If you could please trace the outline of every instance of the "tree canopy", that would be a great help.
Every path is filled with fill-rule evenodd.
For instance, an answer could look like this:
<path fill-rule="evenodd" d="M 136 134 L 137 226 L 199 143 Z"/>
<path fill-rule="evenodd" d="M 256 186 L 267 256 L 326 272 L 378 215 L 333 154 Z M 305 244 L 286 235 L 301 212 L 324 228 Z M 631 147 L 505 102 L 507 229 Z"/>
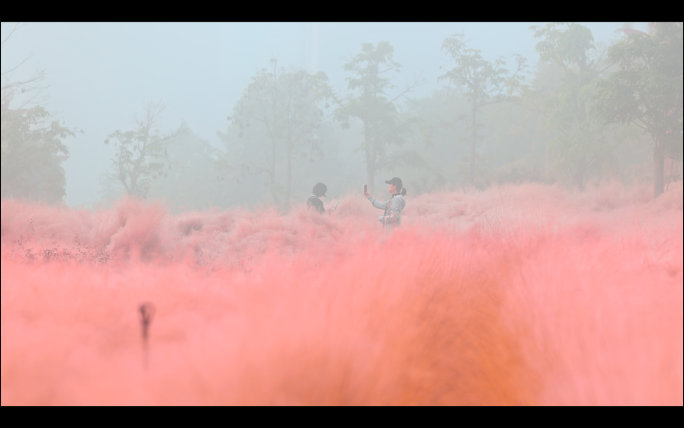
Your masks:
<path fill-rule="evenodd" d="M 34 106 L 25 110 L 10 110 L 5 103 L 1 116 L 1 187 L 2 197 L 34 199 L 50 203 L 61 202 L 66 192 L 65 170 L 60 166 L 61 160 L 69 156 L 69 150 L 62 140 L 75 136 L 76 130 L 65 127 L 56 120 L 52 120 L 49 112 L 43 106 Z"/>
<path fill-rule="evenodd" d="M 456 34 L 444 40 L 441 48 L 450 58 L 453 63 L 453 68 L 449 69 L 438 78 L 439 82 L 445 80 L 463 90 L 461 94 L 470 104 L 470 114 L 458 116 L 455 120 L 470 119 L 471 142 L 470 156 L 467 160 L 468 168 L 468 181 L 471 185 L 476 183 L 478 166 L 482 161 L 478 156 L 478 111 L 484 106 L 514 99 L 513 95 L 521 86 L 524 79 L 520 73 L 525 69 L 525 59 L 516 54 L 515 59 L 518 68 L 511 74 L 505 66 L 506 62 L 501 56 L 492 63 L 484 59 L 481 55 L 481 51 L 466 47 L 464 34 Z"/>
<path fill-rule="evenodd" d="M 420 78 L 390 99 L 387 92 L 396 87 L 392 83 L 391 73 L 399 73 L 402 65 L 394 60 L 394 49 L 386 40 L 375 45 L 368 43 L 362 44 L 361 52 L 352 57 L 344 66 L 344 70 L 353 74 L 345 79 L 348 83 L 349 94 L 342 100 L 336 99 L 338 106 L 335 112 L 335 118 L 342 123 L 343 127 L 348 128 L 350 118 L 359 119 L 363 124 L 363 143 L 355 150 L 364 152 L 365 157 L 366 179 L 370 191 L 374 191 L 374 179 L 377 172 L 383 170 L 391 171 L 398 166 L 412 163 L 420 165 L 420 157 L 414 152 L 390 151 L 390 145 L 402 146 L 413 122 L 411 119 L 399 120 L 396 101 L 422 82 Z"/>
<path fill-rule="evenodd" d="M 293 169 L 293 158 L 297 156 L 311 159 L 322 156 L 320 128 L 324 118 L 325 105 L 329 92 L 326 73 L 311 74 L 300 68 L 279 68 L 277 60 L 271 59 L 271 69 L 261 69 L 252 78 L 233 110 L 233 114 L 230 118 L 232 126 L 237 127 L 239 141 L 232 142 L 232 149 L 241 152 L 239 156 L 224 156 L 219 162 L 219 168 L 232 170 L 236 181 L 243 179 L 248 174 L 266 175 L 272 199 L 286 208 L 290 206 Z M 284 181 L 279 174 L 281 160 L 285 161 Z M 218 134 L 226 143 L 230 143 L 228 134 Z M 281 149 L 285 156 L 278 155 Z"/>
<path fill-rule="evenodd" d="M 663 192 L 663 160 L 665 156 L 682 160 L 682 99 L 684 89 L 682 85 L 682 23 L 655 23 L 653 34 L 633 33 L 610 47 L 608 54 L 609 61 L 617 67 L 616 71 L 598 85 L 596 96 L 595 112 L 603 123 L 630 123 L 640 128 L 651 137 L 654 149 L 654 192 L 656 196 Z"/>
<path fill-rule="evenodd" d="M 105 174 L 106 178 L 119 183 L 124 187 L 128 195 L 144 198 L 148 195 L 152 181 L 166 174 L 165 167 L 168 168 L 168 158 L 167 145 L 174 140 L 183 129 L 164 134 L 159 131 L 158 127 L 164 105 L 159 101 L 148 103 L 144 108 L 144 115 L 140 117 L 136 116 L 134 120 L 135 126 L 133 130 L 125 131 L 116 130 L 104 141 L 107 145 L 112 139 L 116 151 L 112 160 L 113 172 Z"/>
<path fill-rule="evenodd" d="M 535 26 L 530 27 L 540 41 L 536 44 L 536 49 L 540 56 L 540 65 L 538 75 L 534 85 L 527 91 L 528 106 L 534 109 L 543 116 L 545 125 L 552 133 L 548 144 L 556 159 L 552 168 L 559 173 L 568 174 L 575 186 L 582 189 L 591 171 L 600 169 L 612 161 L 612 153 L 619 141 L 591 114 L 590 110 L 596 86 L 610 66 L 605 60 L 605 49 L 597 50 L 594 44 L 594 38 L 591 31 L 584 26 L 576 23 L 551 23 L 542 28 Z M 550 74 L 556 79 L 545 79 Z"/>

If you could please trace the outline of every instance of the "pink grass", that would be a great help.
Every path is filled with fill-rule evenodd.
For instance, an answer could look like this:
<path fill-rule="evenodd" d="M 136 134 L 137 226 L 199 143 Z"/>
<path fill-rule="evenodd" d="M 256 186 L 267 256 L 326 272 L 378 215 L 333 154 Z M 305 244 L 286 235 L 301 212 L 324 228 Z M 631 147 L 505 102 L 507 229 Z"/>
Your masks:
<path fill-rule="evenodd" d="M 334 216 L 321 216 L 298 206 L 285 216 L 266 209 L 196 212 L 170 215 L 161 204 L 124 200 L 112 209 L 92 212 L 2 200 L 2 316 L 1 371 L 2 405 L 47 404 L 400 404 L 496 404 L 683 405 L 682 183 L 653 201 L 646 188 L 607 184 L 580 194 L 544 185 L 503 186 L 482 192 L 435 193 L 409 198 L 402 228 L 387 235 L 375 220 L 380 213 L 358 195 L 344 197 Z M 151 300 L 158 309 L 151 326 L 149 370 L 144 370 L 138 304 Z"/>

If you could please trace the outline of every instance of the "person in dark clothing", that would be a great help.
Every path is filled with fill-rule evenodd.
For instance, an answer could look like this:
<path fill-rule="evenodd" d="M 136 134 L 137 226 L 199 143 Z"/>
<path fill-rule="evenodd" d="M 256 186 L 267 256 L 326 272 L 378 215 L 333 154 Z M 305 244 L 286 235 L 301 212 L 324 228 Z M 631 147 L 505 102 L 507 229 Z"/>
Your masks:
<path fill-rule="evenodd" d="M 327 187 L 325 184 L 319 182 L 315 185 L 313 189 L 313 193 L 307 201 L 307 207 L 315 210 L 322 214 L 326 212 L 330 213 L 334 210 L 332 209 L 325 210 L 323 202 L 320 199 L 320 197 L 326 197 Z"/>

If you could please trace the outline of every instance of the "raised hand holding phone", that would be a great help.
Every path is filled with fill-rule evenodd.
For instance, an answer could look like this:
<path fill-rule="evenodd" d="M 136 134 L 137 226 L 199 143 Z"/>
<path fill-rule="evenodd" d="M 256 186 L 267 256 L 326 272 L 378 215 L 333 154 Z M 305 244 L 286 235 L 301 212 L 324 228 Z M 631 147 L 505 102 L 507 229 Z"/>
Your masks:
<path fill-rule="evenodd" d="M 332 214 L 336 209 L 339 204 L 339 202 L 338 200 L 332 208 L 325 209 L 328 214 Z"/>
<path fill-rule="evenodd" d="M 366 198 L 369 198 L 370 195 L 368 194 L 367 189 L 367 184 L 364 184 L 363 189 L 363 193 Z"/>

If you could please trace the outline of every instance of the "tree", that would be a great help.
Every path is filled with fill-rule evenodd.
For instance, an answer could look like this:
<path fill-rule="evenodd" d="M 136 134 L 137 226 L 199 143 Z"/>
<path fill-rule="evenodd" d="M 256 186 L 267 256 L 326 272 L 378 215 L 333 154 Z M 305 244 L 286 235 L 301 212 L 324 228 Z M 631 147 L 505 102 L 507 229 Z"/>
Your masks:
<path fill-rule="evenodd" d="M 194 133 L 186 124 L 182 123 L 177 132 L 178 136 L 167 147 L 168 156 L 166 161 L 169 165 L 169 169 L 165 168 L 163 174 L 158 174 L 158 179 L 153 181 L 147 198 L 163 198 L 169 207 L 177 211 L 189 208 L 197 210 L 210 208 L 221 204 L 223 187 L 216 179 L 215 156 L 218 150 Z"/>
<path fill-rule="evenodd" d="M 478 160 L 477 150 L 478 146 L 477 123 L 478 112 L 483 107 L 491 104 L 513 100 L 512 96 L 516 90 L 520 88 L 524 78 L 519 74 L 525 69 L 525 59 L 518 55 L 514 56 L 518 67 L 512 76 L 505 67 L 506 63 L 502 57 L 495 60 L 494 64 L 482 58 L 480 50 L 466 48 L 463 34 L 454 34 L 443 42 L 442 48 L 451 58 L 455 66 L 437 79 L 441 81 L 446 80 L 464 90 L 463 95 L 470 103 L 470 113 L 471 149 L 470 151 L 468 181 L 473 185 L 476 180 L 476 167 Z M 465 117 L 458 117 L 458 121 Z"/>
<path fill-rule="evenodd" d="M 618 69 L 605 80 L 599 83 L 595 98 L 595 112 L 603 123 L 632 123 L 651 136 L 653 142 L 654 176 L 654 193 L 656 197 L 664 191 L 664 156 L 682 160 L 682 99 L 683 95 L 682 76 L 683 61 L 682 52 L 682 23 L 656 23 L 650 35 L 633 31 L 626 37 L 609 48 L 608 57 L 610 63 L 616 65 Z"/>
<path fill-rule="evenodd" d="M 16 110 L 21 110 L 30 105 L 38 105 L 46 99 L 42 94 L 42 90 L 46 88 L 44 81 L 45 73 L 43 69 L 38 68 L 32 73 L 21 79 L 15 79 L 14 75 L 33 55 L 27 55 L 18 64 L 14 65 L 7 69 L 0 72 L 1 88 L 1 102 L 4 109 L 7 109 L 10 103 L 16 95 L 21 95 L 21 99 Z M 0 47 L 4 50 L 7 42 L 23 25 L 17 22 L 6 36 L 0 43 Z"/>
<path fill-rule="evenodd" d="M 45 107 L 38 103 L 44 100 L 40 90 L 44 89 L 44 71 L 40 69 L 22 79 L 14 79 L 14 73 L 31 58 L 30 54 L 16 65 L 2 71 L 0 77 L 2 81 L 0 113 L 1 130 L 1 178 L 0 193 L 3 198 L 25 198 L 53 203 L 61 202 L 66 192 L 65 170 L 59 165 L 68 156 L 69 152 L 62 140 L 75 135 L 76 130 L 65 127 L 52 117 Z M 16 23 L 0 44 L 4 50 L 8 41 L 22 25 Z M 10 109 L 10 103 L 17 100 L 18 108 Z"/>
<path fill-rule="evenodd" d="M 110 134 L 104 144 L 108 144 L 113 138 L 116 151 L 113 160 L 113 173 L 105 173 L 106 179 L 120 183 L 125 188 L 127 195 L 143 198 L 147 197 L 152 180 L 159 178 L 165 173 L 164 168 L 168 166 L 167 146 L 183 131 L 182 127 L 172 133 L 160 134 L 158 127 L 161 115 L 165 107 L 160 101 L 147 103 L 144 108 L 144 113 L 142 117 L 134 116 L 135 130 L 122 132 L 118 130 Z"/>
<path fill-rule="evenodd" d="M 336 119 L 342 122 L 343 127 L 349 128 L 349 118 L 359 118 L 363 123 L 364 140 L 358 150 L 364 151 L 367 181 L 370 191 L 374 190 L 374 178 L 377 171 L 390 170 L 398 165 L 416 161 L 416 153 L 397 152 L 391 153 L 388 149 L 390 145 L 403 145 L 404 135 L 409 132 L 412 121 L 399 121 L 397 115 L 396 101 L 422 82 L 420 78 L 390 100 L 385 95 L 388 90 L 394 88 L 389 77 L 383 77 L 388 73 L 400 71 L 401 65 L 393 60 L 394 48 L 385 40 L 375 46 L 371 43 L 363 43 L 361 52 L 344 65 L 345 71 L 352 72 L 354 76 L 346 78 L 350 94 L 342 101 L 333 96 L 339 107 L 335 112 Z"/>
<path fill-rule="evenodd" d="M 3 198 L 25 198 L 53 203 L 61 202 L 65 194 L 66 182 L 64 169 L 60 165 L 60 153 L 64 156 L 68 156 L 69 152 L 62 140 L 75 135 L 75 130 L 64 127 L 55 120 L 49 121 L 50 115 L 43 106 L 34 106 L 25 110 L 9 110 L 7 102 L 2 109 L 1 120 L 1 194 Z"/>
<path fill-rule="evenodd" d="M 529 105 L 544 117 L 548 130 L 557 135 L 549 141 L 550 149 L 557 155 L 555 169 L 569 173 L 575 186 L 582 190 L 590 170 L 611 161 L 611 154 L 618 142 L 608 131 L 590 112 L 591 102 L 596 86 L 610 66 L 604 60 L 606 50 L 597 51 L 592 33 L 588 28 L 576 23 L 551 23 L 542 28 L 535 26 L 529 28 L 535 32 L 535 38 L 542 39 L 536 44 L 536 49 L 540 56 L 539 72 L 533 89 L 528 92 Z M 558 77 L 552 89 L 538 83 L 544 74 L 552 74 Z"/>
<path fill-rule="evenodd" d="M 232 169 L 236 174 L 237 181 L 247 173 L 267 174 L 271 195 L 275 203 L 281 203 L 279 195 L 284 189 L 284 200 L 282 204 L 286 209 L 290 205 L 294 156 L 304 156 L 323 155 L 320 151 L 321 136 L 318 131 L 324 116 L 322 105 L 326 100 L 330 91 L 327 85 L 327 78 L 324 73 L 310 74 L 299 68 L 278 69 L 277 59 L 271 59 L 272 70 L 263 69 L 257 72 L 236 105 L 231 119 L 232 125 L 239 129 L 238 135 L 248 147 L 232 148 L 243 151 L 239 161 L 233 156 L 232 162 L 225 156 L 220 165 L 226 169 Z M 278 168 L 280 164 L 278 154 L 279 147 L 284 150 L 285 172 L 285 184 L 283 189 L 278 178 Z M 227 134 L 220 134 L 224 141 L 228 142 Z"/>

